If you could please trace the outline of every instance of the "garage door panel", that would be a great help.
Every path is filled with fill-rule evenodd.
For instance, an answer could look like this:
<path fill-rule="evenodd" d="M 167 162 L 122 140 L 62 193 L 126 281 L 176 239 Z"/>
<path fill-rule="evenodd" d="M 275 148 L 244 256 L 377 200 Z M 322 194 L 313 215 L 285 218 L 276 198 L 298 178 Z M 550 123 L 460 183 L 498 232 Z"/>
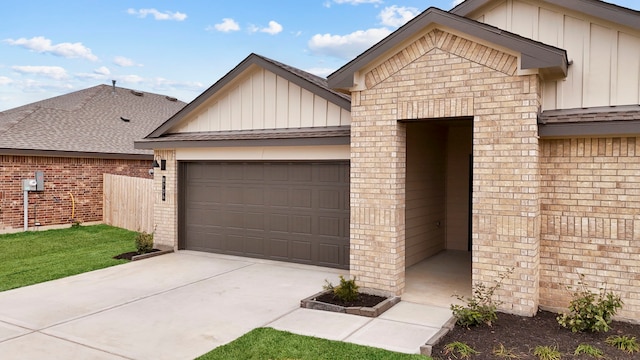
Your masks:
<path fill-rule="evenodd" d="M 343 204 L 341 200 L 342 193 L 337 190 L 319 190 L 318 197 L 319 201 L 318 205 L 320 209 L 342 209 Z"/>
<path fill-rule="evenodd" d="M 261 237 L 257 237 L 247 236 L 244 240 L 244 250 L 246 254 L 256 257 L 263 257 L 265 252 L 264 245 L 264 239 Z"/>
<path fill-rule="evenodd" d="M 250 166 L 248 167 L 247 166 L 243 167 L 244 171 L 244 176 L 243 181 L 249 181 L 249 182 L 257 180 L 261 183 L 264 179 L 264 166 Z"/>
<path fill-rule="evenodd" d="M 244 213 L 235 211 L 228 211 L 223 213 L 223 219 L 225 227 L 232 229 L 236 229 L 240 230 L 244 229 L 245 224 L 244 217 Z"/>
<path fill-rule="evenodd" d="M 344 179 L 342 175 L 343 173 L 342 169 L 336 167 L 329 164 L 322 164 L 318 166 L 319 175 L 318 173 L 318 180 L 323 183 L 343 183 Z"/>
<path fill-rule="evenodd" d="M 289 189 L 274 188 L 270 188 L 267 194 L 268 199 L 267 204 L 271 206 L 288 206 L 289 202 Z"/>
<path fill-rule="evenodd" d="M 311 216 L 297 215 L 292 215 L 288 218 L 290 218 L 290 229 L 289 227 L 291 233 L 300 234 L 305 234 L 312 235 L 312 222 L 313 220 Z"/>
<path fill-rule="evenodd" d="M 328 244 L 324 243 L 322 244 L 318 244 L 318 262 L 327 266 L 334 266 L 340 263 L 342 259 L 341 252 L 341 246 L 336 244 Z"/>
<path fill-rule="evenodd" d="M 264 214 L 262 213 L 245 213 L 244 222 L 245 228 L 249 230 L 255 230 L 264 231 L 265 227 Z"/>
<path fill-rule="evenodd" d="M 341 237 L 341 222 L 339 218 L 333 217 L 319 217 L 318 222 L 319 230 L 318 228 L 319 235 Z"/>
<path fill-rule="evenodd" d="M 289 231 L 289 226 L 288 215 L 278 214 L 269 214 L 268 229 L 272 232 L 281 232 L 285 233 Z"/>
<path fill-rule="evenodd" d="M 311 190 L 307 189 L 292 189 L 290 191 L 289 202 L 288 206 L 294 207 L 305 208 L 311 208 L 312 204 L 312 196 L 313 194 Z"/>
<path fill-rule="evenodd" d="M 292 241 L 290 246 L 291 252 L 290 259 L 299 262 L 307 262 L 312 263 L 312 246 L 310 242 L 306 241 Z"/>
<path fill-rule="evenodd" d="M 322 163 L 295 163 L 188 162 L 181 165 L 181 178 L 185 186 L 181 194 L 182 222 L 180 240 L 180 248 L 270 259 L 343 268 L 348 268 L 349 232 L 349 168 L 347 162 Z"/>
<path fill-rule="evenodd" d="M 244 205 L 265 205 L 264 192 L 264 188 L 245 188 L 243 196 L 244 196 Z"/>
<path fill-rule="evenodd" d="M 244 255 L 244 234 L 225 234 L 224 237 L 224 242 L 223 246 L 227 251 L 227 253 L 235 255 Z"/>
<path fill-rule="evenodd" d="M 216 202 L 216 203 L 221 201 L 221 195 L 222 191 L 220 186 L 213 186 L 195 183 L 188 184 L 191 190 L 189 193 L 189 198 L 186 200 L 191 203 L 196 202 L 196 203 L 201 202 L 207 203 L 212 202 Z"/>
<path fill-rule="evenodd" d="M 312 182 L 313 176 L 313 169 L 312 165 L 308 164 L 299 164 L 294 167 L 289 167 L 289 181 L 294 183 L 299 182 Z"/>
<path fill-rule="evenodd" d="M 267 257 L 276 260 L 288 260 L 289 254 L 289 240 L 276 238 L 272 238 L 265 241 L 267 242 L 266 251 Z"/>
<path fill-rule="evenodd" d="M 222 165 L 222 169 L 224 176 L 224 180 L 243 180 L 244 176 L 244 168 L 243 164 L 239 163 L 227 163 Z"/>

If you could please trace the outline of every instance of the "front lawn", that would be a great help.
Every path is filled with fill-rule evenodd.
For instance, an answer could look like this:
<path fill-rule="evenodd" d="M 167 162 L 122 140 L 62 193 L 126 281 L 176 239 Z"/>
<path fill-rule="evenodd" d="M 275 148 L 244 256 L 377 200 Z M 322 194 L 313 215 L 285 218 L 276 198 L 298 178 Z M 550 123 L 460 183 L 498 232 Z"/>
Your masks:
<path fill-rule="evenodd" d="M 258 360 L 266 359 L 275 360 L 295 359 L 300 360 L 332 360 L 336 359 L 347 360 L 373 359 L 378 360 L 426 360 L 430 358 L 415 354 L 404 354 L 355 344 L 298 335 L 287 332 L 275 330 L 271 328 L 257 328 L 228 344 L 221 346 L 198 358 L 198 360 L 225 360 L 229 359 Z"/>
<path fill-rule="evenodd" d="M 55 230 L 39 231 L 33 231 L 0 235 L 0 291 L 21 287 L 120 264 L 128 261 L 112 259 L 116 255 L 135 250 L 134 240 L 137 233 L 123 229 L 105 225 L 94 225 Z"/>

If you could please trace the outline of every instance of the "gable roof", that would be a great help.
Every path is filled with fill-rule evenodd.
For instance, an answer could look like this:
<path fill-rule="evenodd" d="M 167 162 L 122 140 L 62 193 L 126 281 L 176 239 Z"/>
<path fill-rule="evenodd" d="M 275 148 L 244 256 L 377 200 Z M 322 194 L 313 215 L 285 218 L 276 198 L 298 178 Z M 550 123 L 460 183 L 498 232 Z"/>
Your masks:
<path fill-rule="evenodd" d="M 445 26 L 521 53 L 521 68 L 526 69 L 549 69 L 566 76 L 568 64 L 566 51 L 562 49 L 541 43 L 498 28 L 453 14 L 434 7 L 430 7 L 410 21 L 329 76 L 328 83 L 331 88 L 347 89 L 353 86 L 353 74 L 386 52 L 431 24 L 437 24 Z"/>
<path fill-rule="evenodd" d="M 104 84 L 0 112 L 0 154 L 107 157 L 112 158 L 147 158 L 153 153 L 149 151 L 134 149 L 134 140 L 141 138 L 183 107 L 185 103 L 167 96 L 105 85 Z"/>
<path fill-rule="evenodd" d="M 540 0 L 543 2 L 555 5 L 609 21 L 627 26 L 640 31 L 640 12 L 613 4 L 598 0 Z M 495 0 L 466 0 L 449 11 L 460 16 L 466 16 Z"/>
<path fill-rule="evenodd" d="M 328 87 L 326 79 L 320 77 L 296 68 L 254 53 L 252 53 L 247 57 L 233 69 L 181 110 L 168 120 L 148 135 L 145 139 L 161 137 L 172 127 L 177 124 L 189 114 L 200 106 L 249 68 L 254 65 L 261 67 L 313 93 L 322 97 L 346 110 L 350 110 L 350 96 L 344 94 L 336 91 Z"/>

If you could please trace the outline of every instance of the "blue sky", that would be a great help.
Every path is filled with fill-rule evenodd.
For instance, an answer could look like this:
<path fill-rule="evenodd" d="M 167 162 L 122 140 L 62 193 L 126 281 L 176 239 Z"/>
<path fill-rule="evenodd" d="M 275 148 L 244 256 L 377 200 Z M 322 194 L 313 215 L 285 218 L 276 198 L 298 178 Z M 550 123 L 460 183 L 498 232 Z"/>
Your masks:
<path fill-rule="evenodd" d="M 226 0 L 222 1 L 80 0 L 15 0 L 2 3 L 3 20 L 0 26 L 0 111 L 100 84 L 110 84 L 114 78 L 119 86 L 168 95 L 189 102 L 253 52 L 325 77 L 431 5 L 449 11 L 457 0 Z M 618 5 L 640 9 L 640 0 L 612 0 Z"/>

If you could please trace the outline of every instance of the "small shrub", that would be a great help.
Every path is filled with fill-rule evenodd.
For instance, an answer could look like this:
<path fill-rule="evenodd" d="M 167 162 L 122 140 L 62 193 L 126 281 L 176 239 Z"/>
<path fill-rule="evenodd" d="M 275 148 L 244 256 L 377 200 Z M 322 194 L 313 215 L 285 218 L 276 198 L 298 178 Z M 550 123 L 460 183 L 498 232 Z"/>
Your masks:
<path fill-rule="evenodd" d="M 564 327 L 569 329 L 573 332 L 591 331 L 592 332 L 605 332 L 609 330 L 612 316 L 616 314 L 617 310 L 621 308 L 623 303 L 620 296 L 611 292 L 607 292 L 605 288 L 600 288 L 600 292 L 597 294 L 587 289 L 584 279 L 584 275 L 580 273 L 579 287 L 573 291 L 572 298 L 569 307 L 569 313 L 562 314 L 556 318 L 559 324 Z M 570 292 L 573 289 L 569 288 Z"/>
<path fill-rule="evenodd" d="M 557 347 L 545 346 L 536 346 L 534 350 L 533 355 L 538 357 L 539 360 L 557 360 L 561 359 L 561 354 L 557 349 Z"/>
<path fill-rule="evenodd" d="M 608 344 L 620 350 L 627 352 L 631 354 L 635 352 L 640 352 L 640 346 L 637 342 L 635 337 L 623 336 L 610 336 L 604 341 Z"/>
<path fill-rule="evenodd" d="M 455 341 L 444 346 L 445 354 L 451 354 L 455 357 L 457 357 L 456 354 L 464 358 L 468 358 L 472 355 L 480 354 L 479 352 L 472 348 L 468 345 L 459 341 Z"/>
<path fill-rule="evenodd" d="M 579 344 L 573 354 L 577 356 L 583 354 L 588 355 L 595 358 L 601 358 L 605 357 L 603 351 L 591 345 L 582 343 L 584 344 Z"/>
<path fill-rule="evenodd" d="M 494 356 L 495 356 L 499 358 L 516 359 L 520 357 L 514 353 L 512 349 L 507 349 L 501 342 L 498 347 L 494 348 L 492 352 Z"/>
<path fill-rule="evenodd" d="M 334 295 L 344 302 L 349 302 L 357 300 L 359 296 L 358 286 L 356 283 L 356 278 L 354 277 L 353 279 L 347 280 L 340 274 L 340 284 L 336 286 L 326 280 L 325 281 L 326 283 L 323 288 L 326 290 L 330 290 L 333 291 Z"/>
<path fill-rule="evenodd" d="M 471 326 L 476 326 L 484 323 L 490 327 L 493 321 L 497 320 L 497 306 L 501 305 L 502 301 L 497 301 L 493 299 L 494 293 L 501 287 L 503 280 L 514 272 L 514 267 L 499 276 L 499 280 L 497 280 L 493 286 L 488 287 L 481 283 L 477 283 L 472 289 L 473 295 L 469 298 L 457 295 L 452 295 L 467 304 L 465 306 L 461 305 L 453 304 L 450 307 L 456 320 L 456 324 L 469 328 Z"/>
<path fill-rule="evenodd" d="M 78 228 L 81 226 L 81 222 L 76 220 L 74 220 L 71 225 L 71 228 L 77 229 Z"/>
<path fill-rule="evenodd" d="M 144 254 L 150 252 L 153 248 L 153 237 L 154 237 L 153 233 L 147 233 L 143 231 L 143 232 L 137 234 L 135 239 L 135 243 L 138 254 Z"/>

